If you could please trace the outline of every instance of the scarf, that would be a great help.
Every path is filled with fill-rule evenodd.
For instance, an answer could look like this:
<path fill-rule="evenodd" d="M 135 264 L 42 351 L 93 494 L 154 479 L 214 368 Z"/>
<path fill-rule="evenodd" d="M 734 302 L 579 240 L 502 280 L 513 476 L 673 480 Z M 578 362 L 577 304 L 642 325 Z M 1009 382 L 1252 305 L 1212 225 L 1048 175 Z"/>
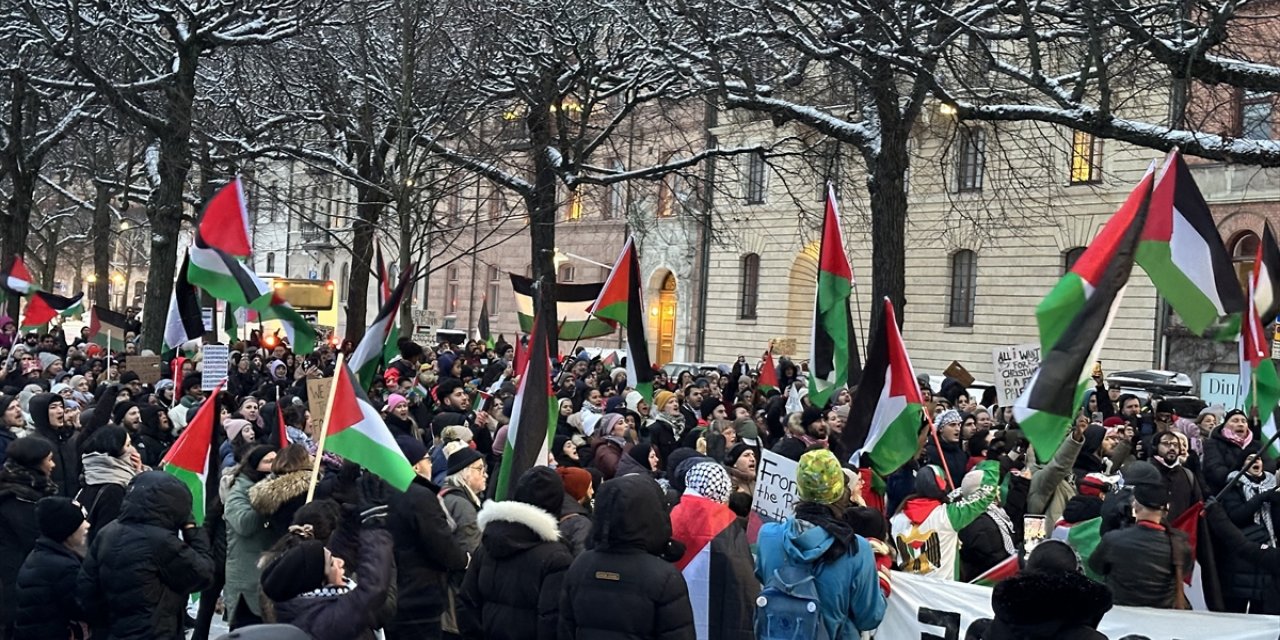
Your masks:
<path fill-rule="evenodd" d="M 835 515 L 829 506 L 812 502 L 799 502 L 794 511 L 795 518 L 822 528 L 835 539 L 833 543 L 823 555 L 821 559 L 825 561 L 835 561 L 847 553 L 856 553 L 857 546 L 854 540 L 855 534 L 851 526 Z"/>
<path fill-rule="evenodd" d="M 985 512 L 995 523 L 1000 533 L 1002 543 L 1006 553 L 1012 556 L 1017 553 L 1012 536 L 1014 529 L 1014 524 L 1004 509 L 993 501 L 986 508 Z"/>
<path fill-rule="evenodd" d="M 90 486 L 104 484 L 112 484 L 127 486 L 138 472 L 127 460 L 111 456 L 105 453 L 96 453 L 84 453 L 82 460 L 85 482 L 85 486 Z"/>
<path fill-rule="evenodd" d="M 309 592 L 301 594 L 299 598 L 312 598 L 335 597 L 346 595 L 357 586 L 356 582 L 350 579 L 344 577 L 344 585 L 340 586 L 331 585 L 327 585 Z"/>
<path fill-rule="evenodd" d="M 2 485 L 12 485 L 12 491 L 33 502 L 44 496 L 56 495 L 58 489 L 57 484 L 43 474 L 39 474 L 10 460 L 5 462 L 0 470 L 0 492 L 8 493 Z"/>
<path fill-rule="evenodd" d="M 1262 478 L 1255 480 L 1247 474 L 1243 474 L 1239 481 L 1239 487 L 1246 501 L 1258 495 L 1275 489 L 1277 485 L 1276 475 L 1264 472 Z M 1262 507 L 1253 514 L 1254 523 L 1265 527 L 1272 545 L 1276 544 L 1276 535 L 1269 503 L 1264 502 Z M 1237 471 L 1232 473 L 1228 480 L 1241 473 Z"/>
<path fill-rule="evenodd" d="M 1244 436 L 1237 436 L 1233 431 L 1226 429 L 1225 425 L 1219 428 L 1223 437 L 1242 449 L 1248 446 L 1253 441 L 1253 434 L 1251 429 L 1246 430 Z"/>

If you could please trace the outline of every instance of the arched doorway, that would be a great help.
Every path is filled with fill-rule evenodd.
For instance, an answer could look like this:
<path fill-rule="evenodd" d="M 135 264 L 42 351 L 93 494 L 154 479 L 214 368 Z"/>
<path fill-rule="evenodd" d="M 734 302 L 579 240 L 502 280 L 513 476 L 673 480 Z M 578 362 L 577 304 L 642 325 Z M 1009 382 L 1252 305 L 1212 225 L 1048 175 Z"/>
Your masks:
<path fill-rule="evenodd" d="M 658 299 L 657 345 L 656 364 L 664 364 L 673 360 L 676 335 L 677 286 L 674 274 L 668 272 L 663 279 L 660 287 Z"/>
<path fill-rule="evenodd" d="M 787 337 L 795 339 L 800 350 L 807 349 L 813 313 L 818 270 L 818 256 L 819 246 L 817 242 L 812 242 L 804 247 L 795 257 L 788 274 L 788 292 Z"/>

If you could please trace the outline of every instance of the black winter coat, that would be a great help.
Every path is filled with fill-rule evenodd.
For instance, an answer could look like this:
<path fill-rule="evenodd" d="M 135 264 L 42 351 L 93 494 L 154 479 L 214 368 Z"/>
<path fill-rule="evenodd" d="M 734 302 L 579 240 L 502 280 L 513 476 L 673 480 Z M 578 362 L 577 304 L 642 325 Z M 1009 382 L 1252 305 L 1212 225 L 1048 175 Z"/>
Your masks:
<path fill-rule="evenodd" d="M 278 622 L 294 625 L 308 633 L 313 640 L 371 640 L 375 638 L 374 629 L 380 625 L 379 615 L 387 602 L 393 571 L 393 544 L 390 534 L 382 529 L 362 529 L 359 534 L 359 552 L 356 587 L 348 590 L 323 589 L 275 604 Z M 355 555 L 334 551 L 345 560 Z"/>
<path fill-rule="evenodd" d="M 125 486 L 112 483 L 103 483 L 82 487 L 75 499 L 86 511 L 91 525 L 88 540 L 91 543 L 107 524 L 115 520 L 118 516 L 126 490 Z"/>
<path fill-rule="evenodd" d="M 461 572 L 467 568 L 467 555 L 453 540 L 448 520 L 438 497 L 439 489 L 424 478 L 416 477 L 406 492 L 394 495 L 389 502 L 389 516 L 387 527 L 393 538 L 397 571 L 397 623 L 406 623 L 436 618 L 442 614 L 447 603 L 447 577 L 449 572 Z"/>
<path fill-rule="evenodd" d="M 74 498 L 80 490 L 81 458 L 75 436 L 77 430 L 70 428 L 55 430 L 48 423 L 48 407 L 53 400 L 62 400 L 59 396 L 50 393 L 33 396 L 28 404 L 35 428 L 34 435 L 43 438 L 53 446 L 53 458 L 55 466 L 51 476 L 58 488 L 58 495 L 69 498 Z"/>
<path fill-rule="evenodd" d="M 660 557 L 671 537 L 672 529 L 661 490 L 651 479 L 640 476 L 626 476 L 603 484 L 597 500 L 597 526 L 593 532 L 594 547 L 578 557 L 565 576 L 560 606 L 559 640 L 693 640 L 696 635 L 686 581 L 674 565 Z"/>
<path fill-rule="evenodd" d="M 183 529 L 183 524 L 191 521 L 192 499 L 189 489 L 175 476 L 159 471 L 149 471 L 134 478 L 117 520 L 106 525 L 89 547 L 77 580 L 77 597 L 87 616 L 104 622 L 102 637 L 112 640 L 180 640 L 185 637 L 183 622 L 188 595 L 208 588 L 213 582 L 214 568 L 206 533 L 202 528 Z"/>
<path fill-rule="evenodd" d="M 1264 548 L 1260 545 L 1247 539 L 1236 526 L 1231 523 L 1222 505 L 1210 505 L 1205 509 L 1206 517 L 1211 527 L 1219 549 L 1228 549 L 1270 577 L 1269 587 L 1262 595 L 1262 605 L 1258 613 L 1280 614 L 1280 548 L 1272 547 Z"/>
<path fill-rule="evenodd" d="M 1280 601 L 1266 603 L 1268 596 L 1275 588 L 1272 583 L 1275 579 L 1269 572 L 1238 552 L 1235 547 L 1223 545 L 1216 535 L 1215 540 L 1220 551 L 1218 556 L 1224 564 L 1222 573 L 1224 591 L 1230 597 L 1264 603 L 1260 609 L 1251 609 L 1252 612 L 1267 614 L 1280 614 Z M 1280 523 L 1280 494 L 1275 491 L 1263 491 L 1246 500 L 1239 484 L 1222 495 L 1220 503 L 1231 521 L 1252 544 L 1272 544 L 1265 526 L 1255 521 L 1255 514 L 1269 509 L 1273 523 Z"/>
<path fill-rule="evenodd" d="M 959 553 L 961 564 L 961 582 L 968 582 L 1011 556 L 1005 549 L 999 527 L 993 518 L 987 513 L 983 513 L 971 523 L 959 531 L 960 549 Z"/>
<path fill-rule="evenodd" d="M 992 606 L 995 617 L 982 640 L 1107 640 L 1096 629 L 1104 614 L 1112 608 L 1112 596 L 1108 588 L 1078 573 L 1028 571 L 996 584 L 992 594 Z"/>
<path fill-rule="evenodd" d="M 562 502 L 561 515 L 559 526 L 561 538 L 569 548 L 572 555 L 576 557 L 586 550 L 587 542 L 592 530 L 592 519 L 586 507 L 576 501 L 566 493 Z"/>
<path fill-rule="evenodd" d="M 471 636 L 488 640 L 550 640 L 555 638 L 562 579 L 572 560 L 568 547 L 560 541 L 556 518 L 534 506 L 514 501 L 488 502 L 477 516 L 482 533 L 482 541 L 468 568 L 461 592 L 460 607 L 482 622 L 483 633 Z"/>
<path fill-rule="evenodd" d="M 1116 604 L 1130 606 L 1143 606 L 1170 609 L 1174 607 L 1176 598 L 1175 562 L 1180 563 L 1184 573 L 1191 566 L 1192 558 L 1191 550 L 1185 535 L 1180 531 L 1153 528 L 1146 523 L 1140 523 L 1106 533 L 1088 560 L 1090 569 L 1104 577 L 1105 584 L 1112 589 Z"/>
<path fill-rule="evenodd" d="M 968 459 L 967 453 L 958 442 L 943 442 L 942 447 L 943 456 L 939 455 L 937 447 L 934 442 L 930 441 L 925 445 L 926 463 L 943 466 L 943 457 L 945 455 L 946 469 L 949 473 L 952 482 L 951 486 L 957 488 L 961 486 L 966 470 Z"/>
<path fill-rule="evenodd" d="M 34 640 L 83 638 L 83 630 L 80 624 L 86 620 L 75 597 L 77 577 L 81 566 L 81 558 L 60 542 L 41 536 L 18 574 L 15 631 L 15 640 Z"/>
<path fill-rule="evenodd" d="M 8 628 L 14 620 L 14 614 L 17 597 L 15 587 L 20 568 L 40 535 L 35 515 L 35 503 L 53 491 L 53 487 L 44 478 L 20 467 L 14 468 L 5 467 L 0 473 L 0 583 L 3 587 L 3 598 L 0 602 L 0 633 Z"/>
<path fill-rule="evenodd" d="M 1215 429 L 1203 445 L 1202 467 L 1204 480 L 1210 494 L 1217 494 L 1226 486 L 1230 472 L 1241 470 L 1246 456 L 1260 452 L 1261 444 L 1256 438 L 1243 448 L 1228 440 L 1221 432 L 1225 425 L 1221 425 Z"/>

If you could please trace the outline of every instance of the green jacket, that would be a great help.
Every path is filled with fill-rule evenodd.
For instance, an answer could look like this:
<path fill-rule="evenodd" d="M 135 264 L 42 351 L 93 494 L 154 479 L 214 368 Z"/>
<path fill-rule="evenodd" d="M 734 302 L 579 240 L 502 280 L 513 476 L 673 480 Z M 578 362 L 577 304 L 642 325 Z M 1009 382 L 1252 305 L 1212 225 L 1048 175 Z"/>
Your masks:
<path fill-rule="evenodd" d="M 224 505 L 224 517 L 227 541 L 226 576 L 224 591 L 224 601 L 228 612 L 234 613 L 238 598 L 243 597 L 246 604 L 255 615 L 261 616 L 259 592 L 260 570 L 257 565 L 259 558 L 275 541 L 269 529 L 269 519 L 253 510 L 250 503 L 249 490 L 255 483 L 243 474 L 235 479 Z"/>

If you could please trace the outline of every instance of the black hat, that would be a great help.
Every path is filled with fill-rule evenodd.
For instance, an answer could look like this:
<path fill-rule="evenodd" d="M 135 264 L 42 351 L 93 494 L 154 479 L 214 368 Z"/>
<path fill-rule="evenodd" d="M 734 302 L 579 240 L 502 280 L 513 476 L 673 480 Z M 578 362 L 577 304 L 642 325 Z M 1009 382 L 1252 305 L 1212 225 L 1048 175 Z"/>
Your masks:
<path fill-rule="evenodd" d="M 426 458 L 428 454 L 428 450 L 421 440 L 410 436 L 401 435 L 395 437 L 395 441 L 411 465 L 417 463 Z"/>
<path fill-rule="evenodd" d="M 1170 501 L 1170 492 L 1163 485 L 1151 484 L 1138 484 L 1133 487 L 1133 498 L 1142 506 L 1153 509 L 1167 509 Z"/>
<path fill-rule="evenodd" d="M 124 401 L 116 404 L 112 411 L 112 420 L 116 425 L 121 425 L 124 417 L 126 413 L 137 405 L 129 401 Z"/>
<path fill-rule="evenodd" d="M 447 475 L 453 475 L 462 471 L 475 462 L 484 458 L 483 454 L 470 447 L 465 447 L 456 451 L 447 458 Z"/>
<path fill-rule="evenodd" d="M 56 541 L 61 542 L 65 540 L 78 529 L 87 518 L 81 505 L 68 498 L 51 496 L 42 498 L 36 503 L 35 512 L 39 530 L 42 535 Z"/>
<path fill-rule="evenodd" d="M 801 418 L 801 425 L 807 429 L 811 425 L 824 417 L 824 413 L 822 409 L 814 406 L 809 406 L 804 409 Z"/>
<path fill-rule="evenodd" d="M 311 635 L 295 626 L 286 624 L 256 624 L 247 627 L 243 627 L 218 637 L 217 640 L 313 640 Z"/>
<path fill-rule="evenodd" d="M 32 469 L 38 468 L 44 460 L 53 453 L 53 447 L 46 439 L 38 437 L 25 437 L 17 439 L 10 443 L 6 451 L 7 460 L 11 461 L 20 466 Z"/>
<path fill-rule="evenodd" d="M 322 586 L 325 580 L 325 552 L 324 543 L 318 540 L 307 540 L 283 553 L 264 568 L 261 578 L 262 592 L 274 602 L 288 601 L 302 594 L 316 589 Z"/>
<path fill-rule="evenodd" d="M 139 375 L 133 371 L 125 371 L 120 378 L 120 384 L 127 384 L 134 381 L 139 381 L 140 379 Z"/>
<path fill-rule="evenodd" d="M 735 465 L 739 458 L 751 448 L 745 442 L 738 442 L 727 452 L 725 463 L 730 466 Z"/>
<path fill-rule="evenodd" d="M 556 472 L 545 466 L 538 466 L 527 470 L 518 480 L 512 498 L 516 501 L 535 506 L 557 518 L 561 515 L 561 510 L 565 493 L 564 483 Z"/>

